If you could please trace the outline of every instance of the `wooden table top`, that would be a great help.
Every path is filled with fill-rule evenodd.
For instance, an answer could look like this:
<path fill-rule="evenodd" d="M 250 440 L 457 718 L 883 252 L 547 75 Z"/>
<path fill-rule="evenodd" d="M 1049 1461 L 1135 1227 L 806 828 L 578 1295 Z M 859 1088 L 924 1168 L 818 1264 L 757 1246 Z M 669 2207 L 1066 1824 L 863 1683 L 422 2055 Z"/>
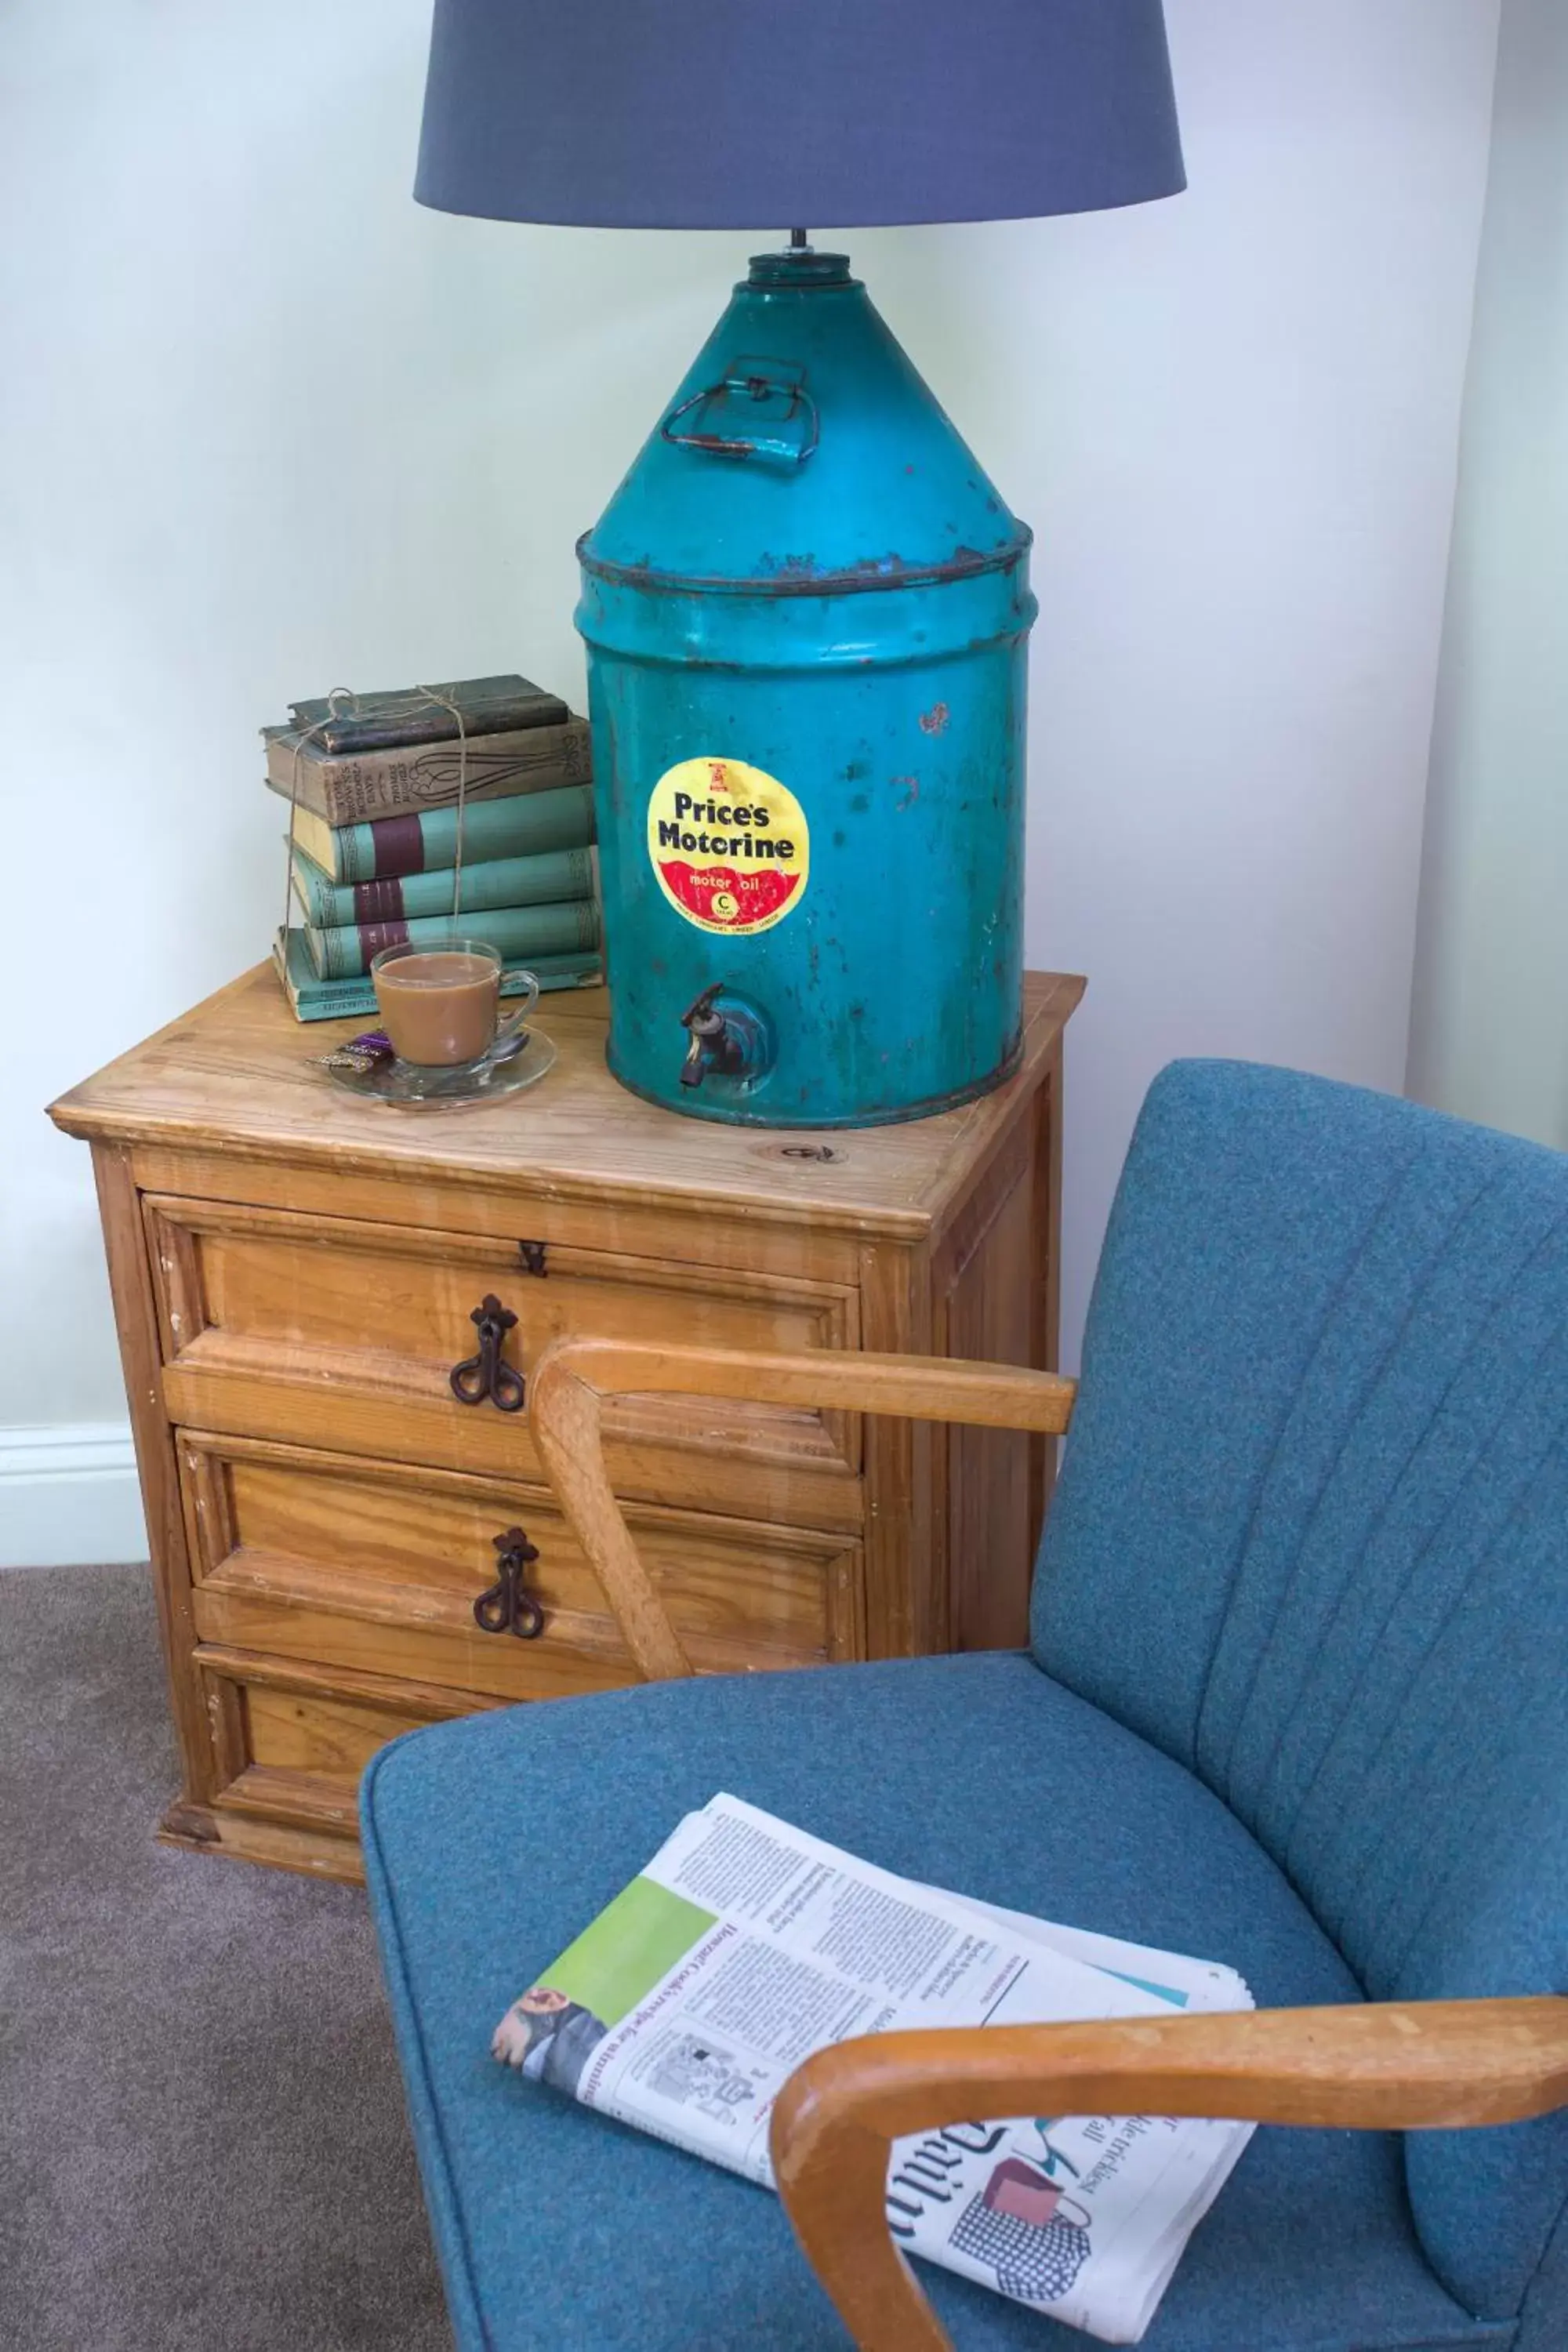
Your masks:
<path fill-rule="evenodd" d="M 523 1179 L 531 1192 L 579 1196 L 625 1188 L 642 1197 L 725 1199 L 768 1218 L 819 1217 L 838 1226 L 906 1234 L 931 1226 L 1034 1087 L 1086 985 L 1080 977 L 1038 973 L 1026 976 L 1024 1054 L 1018 1073 L 1001 1088 L 959 1108 L 910 1122 L 848 1130 L 768 1130 L 682 1117 L 640 1100 L 612 1078 L 604 1061 L 608 995 L 601 989 L 553 992 L 542 999 L 535 1024 L 557 1043 L 558 1061 L 539 1086 L 489 1104 L 458 1109 L 407 1111 L 357 1098 L 331 1084 L 311 1060 L 364 1028 L 366 1020 L 297 1023 L 269 963 L 256 967 L 59 1098 L 49 1113 L 62 1129 L 85 1139 L 208 1150 L 218 1148 L 271 1160 L 501 1186 Z M 802 1145 L 830 1148 L 832 1160 L 789 1156 Z"/>

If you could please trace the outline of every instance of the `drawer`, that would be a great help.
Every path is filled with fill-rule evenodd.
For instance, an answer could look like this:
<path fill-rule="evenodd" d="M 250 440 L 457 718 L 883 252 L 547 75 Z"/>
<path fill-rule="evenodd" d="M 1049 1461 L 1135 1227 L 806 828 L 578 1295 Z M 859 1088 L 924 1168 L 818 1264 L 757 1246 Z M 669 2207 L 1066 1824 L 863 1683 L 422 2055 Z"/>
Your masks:
<path fill-rule="evenodd" d="M 232 1821 L 286 1823 L 331 1840 L 353 1840 L 357 1833 L 357 1789 L 364 1766 L 381 1746 L 412 1728 L 491 1704 L 359 1675 L 332 1677 L 316 1666 L 205 1644 L 195 1653 L 214 1752 L 213 1805 L 218 1813 L 217 1843 L 233 1843 Z"/>
<path fill-rule="evenodd" d="M 501 1342 L 502 1361 L 524 1379 L 552 1339 L 565 1333 L 786 1350 L 858 1346 L 858 1293 L 850 1286 L 553 1245 L 547 1237 L 521 1242 L 152 1194 L 142 1200 L 161 1324 L 165 1409 L 175 1423 L 542 1483 L 527 1413 L 458 1401 L 449 1376 L 480 1345 L 473 1314 L 488 1295 L 517 1319 Z M 855 1417 L 661 1397 L 621 1402 L 605 1417 L 610 1468 L 619 1493 L 788 1522 L 853 1528 L 861 1517 L 859 1426 Z"/>
<path fill-rule="evenodd" d="M 205 1433 L 180 1433 L 178 1460 L 194 1580 L 192 1608 L 198 1642 L 496 1700 L 538 1699 L 612 1687 L 640 1679 L 596 1578 L 546 1489 Z M 634 1503 L 627 1521 L 696 1667 L 711 1672 L 813 1664 L 862 1654 L 861 1548 L 832 1532 L 774 1527 Z M 473 1616 L 476 1599 L 499 1582 L 499 1539 L 520 1528 L 539 1556 L 525 1570 L 526 1590 L 544 1613 L 538 1638 L 483 1631 Z"/>

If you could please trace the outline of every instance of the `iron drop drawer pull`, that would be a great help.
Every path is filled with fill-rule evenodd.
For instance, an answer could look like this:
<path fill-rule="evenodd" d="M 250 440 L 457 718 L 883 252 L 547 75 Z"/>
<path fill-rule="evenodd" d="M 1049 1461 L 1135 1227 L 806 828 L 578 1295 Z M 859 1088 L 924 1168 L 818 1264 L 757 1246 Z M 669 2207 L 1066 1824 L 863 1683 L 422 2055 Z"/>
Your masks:
<path fill-rule="evenodd" d="M 455 1396 L 464 1404 L 476 1405 L 489 1398 L 500 1411 L 513 1412 L 522 1409 L 525 1400 L 524 1379 L 502 1360 L 501 1350 L 506 1334 L 519 1320 L 495 1296 L 488 1293 L 468 1318 L 477 1327 L 479 1341 L 479 1353 L 451 1368 L 448 1382 Z"/>
<path fill-rule="evenodd" d="M 544 1618 L 541 1604 L 526 1589 L 523 1580 L 524 1570 L 541 1558 L 538 1549 L 530 1542 L 522 1527 L 516 1525 L 491 1539 L 500 1556 L 500 1575 L 496 1584 L 482 1593 L 473 1603 L 474 1619 L 483 1632 L 496 1633 L 508 1632 L 523 1640 L 536 1639 L 543 1630 Z"/>

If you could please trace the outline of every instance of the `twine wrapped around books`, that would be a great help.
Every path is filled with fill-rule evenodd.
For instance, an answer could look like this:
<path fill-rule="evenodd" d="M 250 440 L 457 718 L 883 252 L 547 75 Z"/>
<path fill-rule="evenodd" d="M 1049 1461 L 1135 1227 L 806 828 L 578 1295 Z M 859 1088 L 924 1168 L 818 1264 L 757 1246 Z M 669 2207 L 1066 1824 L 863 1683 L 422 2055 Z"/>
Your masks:
<path fill-rule="evenodd" d="M 449 712 L 455 723 L 458 749 L 452 920 L 455 927 L 460 918 L 466 797 L 468 780 L 468 745 L 466 725 L 460 705 L 439 688 L 421 685 L 397 701 L 379 700 L 379 716 L 411 716 L 430 703 Z M 355 690 L 336 687 L 328 694 L 326 715 L 309 729 L 296 730 L 290 770 L 289 818 L 286 842 L 283 933 L 287 941 L 293 893 L 294 821 L 299 801 L 300 755 L 306 746 L 339 718 L 359 716 L 359 698 Z"/>

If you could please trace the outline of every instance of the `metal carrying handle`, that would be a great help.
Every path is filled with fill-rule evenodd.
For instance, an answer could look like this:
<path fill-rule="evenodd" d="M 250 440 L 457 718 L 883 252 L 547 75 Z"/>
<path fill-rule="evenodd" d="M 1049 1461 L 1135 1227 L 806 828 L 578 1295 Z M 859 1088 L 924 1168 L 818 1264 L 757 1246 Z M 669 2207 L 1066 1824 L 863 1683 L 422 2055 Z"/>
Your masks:
<path fill-rule="evenodd" d="M 662 438 L 672 445 L 714 454 L 747 457 L 759 456 L 803 465 L 819 445 L 820 421 L 816 404 L 803 385 L 781 383 L 759 373 L 729 375 L 682 401 L 664 419 L 660 428 Z M 673 428 L 679 418 L 710 400 L 722 399 L 727 394 L 759 400 L 773 395 L 787 396 L 791 404 L 784 424 L 804 409 L 808 425 L 805 437 L 796 445 L 775 437 L 678 432 Z"/>
<path fill-rule="evenodd" d="M 523 1377 L 503 1360 L 501 1351 L 506 1334 L 519 1320 L 493 1294 L 488 1294 L 468 1317 L 477 1328 L 480 1343 L 478 1353 L 452 1367 L 448 1381 L 456 1399 L 467 1405 L 478 1405 L 489 1398 L 500 1411 L 513 1412 L 521 1410 L 526 1398 Z"/>
<path fill-rule="evenodd" d="M 521 1639 L 536 1639 L 543 1630 L 543 1608 L 523 1585 L 523 1570 L 541 1557 L 521 1526 L 515 1526 L 491 1538 L 500 1558 L 500 1574 L 497 1583 L 484 1591 L 473 1603 L 473 1617 L 482 1631 L 492 1633 L 510 1632 Z"/>

